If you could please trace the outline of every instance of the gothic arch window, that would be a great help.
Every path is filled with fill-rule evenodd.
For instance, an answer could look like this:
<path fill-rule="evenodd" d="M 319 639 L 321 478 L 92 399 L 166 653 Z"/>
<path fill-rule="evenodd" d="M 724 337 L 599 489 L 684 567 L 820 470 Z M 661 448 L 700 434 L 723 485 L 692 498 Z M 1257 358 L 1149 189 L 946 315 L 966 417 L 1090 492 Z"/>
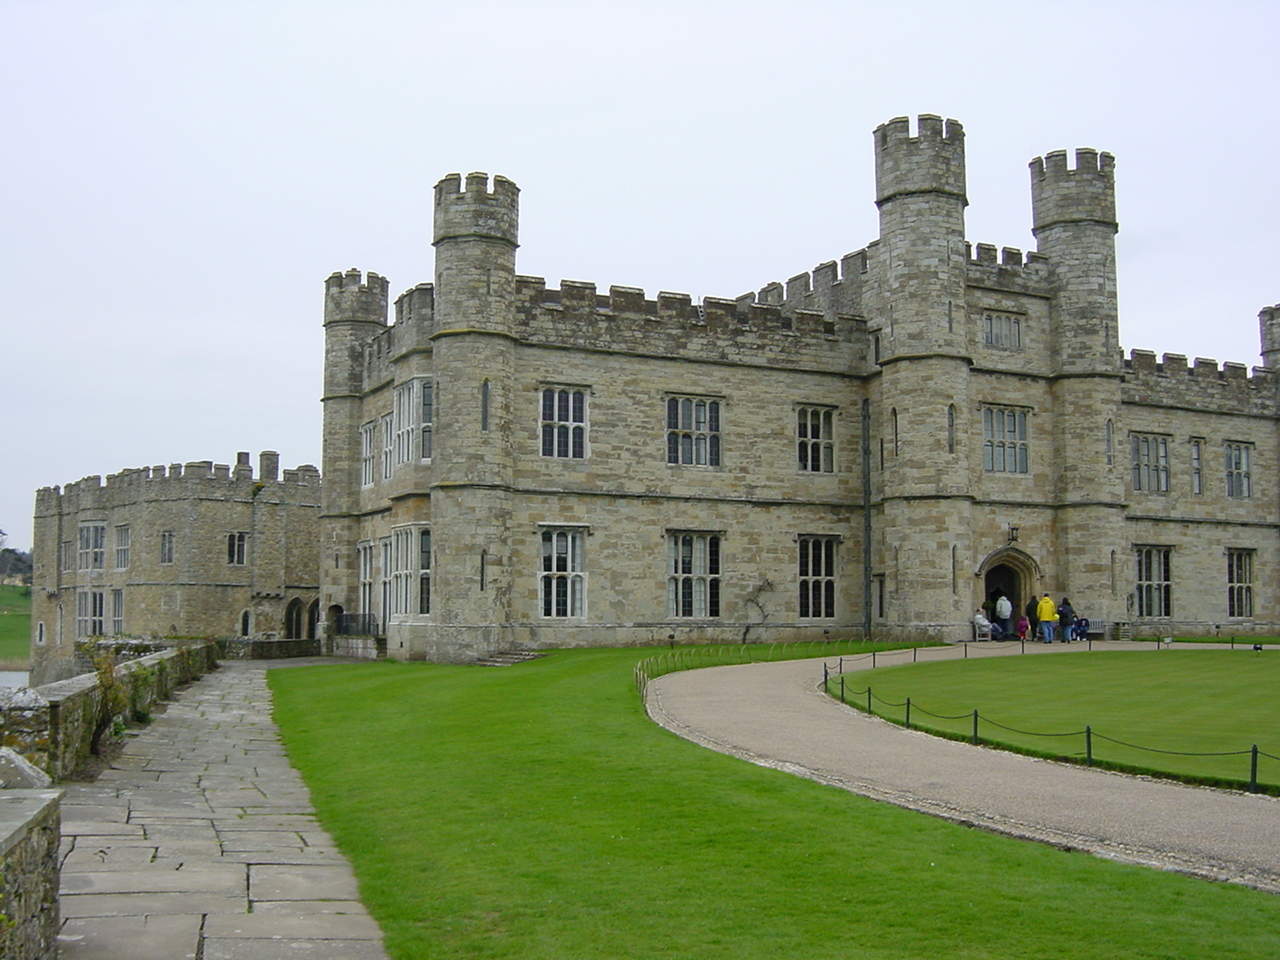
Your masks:
<path fill-rule="evenodd" d="M 246 637 L 250 635 L 251 619 L 250 611 L 246 610 L 241 613 L 239 635 Z"/>
<path fill-rule="evenodd" d="M 303 616 L 304 608 L 301 600 L 296 598 L 288 603 L 285 614 L 285 639 L 300 639 L 303 635 Z"/>

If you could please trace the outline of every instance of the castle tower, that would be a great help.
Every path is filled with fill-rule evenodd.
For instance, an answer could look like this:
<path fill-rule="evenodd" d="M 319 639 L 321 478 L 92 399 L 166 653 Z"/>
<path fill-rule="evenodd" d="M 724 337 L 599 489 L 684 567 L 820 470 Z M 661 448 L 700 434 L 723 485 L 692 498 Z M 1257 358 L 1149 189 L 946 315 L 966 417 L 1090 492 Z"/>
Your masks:
<path fill-rule="evenodd" d="M 504 604 L 511 591 L 506 556 L 514 464 L 513 437 L 517 383 L 514 359 L 515 254 L 518 244 L 518 188 L 509 180 L 495 175 L 491 188 L 486 173 L 447 176 L 436 185 L 434 217 L 435 273 L 435 332 L 432 337 L 432 368 L 437 391 L 437 445 L 432 467 L 430 510 L 434 549 L 432 657 L 454 659 L 464 650 L 483 654 L 504 645 L 500 626 L 510 618 Z"/>
<path fill-rule="evenodd" d="M 1054 464 L 1056 511 L 1056 590 L 1073 597 L 1087 597 L 1097 616 L 1124 618 L 1123 598 L 1114 583 L 1111 555 L 1103 546 L 1124 542 L 1124 474 L 1129 445 L 1119 420 L 1123 366 L 1118 341 L 1115 238 L 1117 231 L 1113 156 L 1090 149 L 1075 151 L 1075 168 L 1068 168 L 1066 151 L 1055 151 L 1030 162 L 1034 232 L 1039 252 L 1049 259 L 1052 290 L 1049 339 L 1054 407 Z"/>
<path fill-rule="evenodd" d="M 333 480 L 324 484 L 320 526 L 321 588 L 320 607 L 323 617 L 334 604 L 347 608 L 358 588 L 358 572 L 354 566 L 355 547 L 358 537 L 361 456 L 360 441 L 365 343 L 386 329 L 388 281 L 372 271 L 366 280 L 356 268 L 343 273 L 333 273 L 325 282 L 324 323 L 325 335 L 322 472 Z"/>
<path fill-rule="evenodd" d="M 1114 157 L 1091 149 L 1080 149 L 1075 152 L 1076 168 L 1068 168 L 1066 151 L 1055 151 L 1030 162 L 1034 229 L 1038 251 L 1050 259 L 1055 286 L 1053 355 L 1056 372 L 1063 374 L 1102 373 L 1114 375 L 1119 372 L 1118 312 L 1116 286 L 1115 236 L 1118 231 L 1114 192 Z"/>
<path fill-rule="evenodd" d="M 965 312 L 966 250 L 964 239 L 964 210 L 967 205 L 963 129 L 958 122 L 922 114 L 913 138 L 906 118 L 895 119 L 875 129 L 876 200 L 881 220 L 873 326 L 880 345 L 879 421 L 885 449 L 882 488 L 883 553 L 880 563 L 894 581 L 893 570 L 911 570 L 912 591 L 894 589 L 893 617 L 914 633 L 951 634 L 970 617 L 968 588 L 958 578 L 957 565 L 970 562 L 970 483 L 964 443 L 971 417 Z"/>
<path fill-rule="evenodd" d="M 1280 304 L 1263 308 L 1259 313 L 1259 322 L 1261 341 L 1261 350 L 1264 366 L 1268 368 L 1280 367 Z"/>

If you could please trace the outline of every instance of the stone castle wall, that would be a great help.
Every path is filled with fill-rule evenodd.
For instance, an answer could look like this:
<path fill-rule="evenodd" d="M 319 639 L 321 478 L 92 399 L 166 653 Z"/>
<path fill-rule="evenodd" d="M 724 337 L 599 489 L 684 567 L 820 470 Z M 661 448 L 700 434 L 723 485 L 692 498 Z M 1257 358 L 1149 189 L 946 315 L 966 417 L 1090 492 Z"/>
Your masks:
<path fill-rule="evenodd" d="M 206 461 L 144 468 L 40 490 L 37 494 L 33 556 L 33 678 L 38 684 L 71 674 L 75 639 L 92 634 L 138 637 L 222 637 L 242 634 L 247 613 L 250 636 L 286 635 L 291 603 L 294 624 L 303 624 L 318 595 L 318 522 L 322 483 L 314 466 L 280 471 L 275 453 L 263 453 L 257 478 L 244 453 L 234 466 Z M 86 622 L 79 594 L 98 595 L 100 607 Z M 101 541 L 82 550 L 82 529 L 101 528 Z M 242 537 L 243 547 L 228 540 Z"/>
<path fill-rule="evenodd" d="M 1043 593 L 1070 597 L 1085 615 L 1159 633 L 1229 626 L 1241 635 L 1276 629 L 1280 602 L 1263 574 L 1280 552 L 1280 515 L 1275 502 L 1277 391 L 1273 372 L 1134 351 L 1127 361 L 1120 351 L 1115 266 L 1114 159 L 1092 149 L 1050 152 L 1030 165 L 1035 252 L 966 240 L 964 134 L 958 123 L 929 116 L 891 121 L 875 131 L 881 236 L 854 252 L 737 298 L 705 299 L 563 280 L 558 287 L 514 273 L 518 189 L 504 178 L 447 176 L 436 189 L 436 275 L 399 296 L 389 325 L 386 280 L 350 270 L 326 281 L 325 540 L 341 546 L 322 574 L 325 611 L 367 613 L 377 621 L 377 637 L 334 642 L 405 658 L 463 659 L 504 646 L 801 638 L 841 635 L 963 637 L 997 574 L 1016 583 L 1019 604 Z M 724 535 L 721 615 L 694 620 L 669 614 L 666 537 L 676 529 Z M 584 531 L 587 601 L 581 616 L 546 617 L 540 607 L 542 531 L 558 527 Z M 715 466 L 667 463 L 664 404 L 674 396 L 720 403 L 723 461 Z M 838 542 L 835 615 L 799 616 L 799 543 L 812 535 Z M 548 388 L 583 394 L 583 456 L 546 455 L 539 397 Z M 387 610 L 393 578 L 428 573 L 396 553 L 407 530 L 431 533 L 431 613 Z M 1136 550 L 1155 545 L 1172 556 L 1172 609 L 1143 618 L 1135 608 Z M 413 419 L 396 405 L 432 385 L 435 454 L 391 458 L 384 438 Z M 835 468 L 828 474 L 798 468 L 798 411 L 830 409 Z M 1154 492 L 1133 481 L 1134 437 L 1166 437 L 1165 487 Z M 1250 614 L 1228 616 L 1227 556 L 1244 551 L 1255 565 Z M 1252 455 L 1249 493 L 1228 492 L 1224 455 L 1234 444 Z M 1262 312 L 1264 348 L 1280 363 L 1279 306 Z M 1024 453 L 1017 468 L 992 467 L 994 444 L 1013 439 Z M 997 414 L 1021 423 L 1019 438 L 990 436 Z"/>

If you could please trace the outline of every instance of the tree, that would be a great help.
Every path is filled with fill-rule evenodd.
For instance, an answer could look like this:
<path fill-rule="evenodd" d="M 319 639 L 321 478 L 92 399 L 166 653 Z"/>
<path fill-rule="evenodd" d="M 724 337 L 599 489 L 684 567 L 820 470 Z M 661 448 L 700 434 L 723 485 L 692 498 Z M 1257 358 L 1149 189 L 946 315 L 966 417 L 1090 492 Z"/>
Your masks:
<path fill-rule="evenodd" d="M 25 583 L 30 583 L 32 572 L 32 564 L 30 554 L 5 547 L 8 535 L 0 529 L 0 580 L 15 576 L 19 578 Z"/>

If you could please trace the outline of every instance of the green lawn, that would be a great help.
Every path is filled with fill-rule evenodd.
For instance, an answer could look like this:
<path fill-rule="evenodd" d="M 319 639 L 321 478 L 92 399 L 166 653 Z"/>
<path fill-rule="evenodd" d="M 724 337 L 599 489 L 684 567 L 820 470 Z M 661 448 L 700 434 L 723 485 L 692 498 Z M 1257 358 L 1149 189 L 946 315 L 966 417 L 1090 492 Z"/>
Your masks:
<path fill-rule="evenodd" d="M 1280 658 L 1273 650 L 1257 655 L 1250 650 L 1148 650 L 1131 652 L 1074 652 L 1070 655 L 981 658 L 884 668 L 845 676 L 846 699 L 866 707 L 865 689 L 871 687 L 873 711 L 897 722 L 906 720 L 905 700 L 912 699 L 912 725 L 968 736 L 972 731 L 972 710 L 979 710 L 979 737 L 1021 749 L 1084 758 L 1086 725 L 1093 730 L 1093 759 L 1184 776 L 1248 781 L 1251 773 L 1248 752 L 1255 743 L 1262 754 L 1280 757 L 1280 699 L 1274 694 L 1280 681 Z M 1280 761 L 1260 755 L 1257 776 L 1262 783 L 1280 787 Z M 1185 756 L 1181 753 L 1234 753 L 1230 756 Z M 1117 744 L 1109 740 L 1169 752 L 1157 753 Z M 927 714 L 964 717 L 943 720 Z M 1078 732 L 1075 736 L 1034 736 L 1067 733 Z"/>
<path fill-rule="evenodd" d="M 24 664 L 29 660 L 30 650 L 30 613 L 31 605 L 30 594 L 27 588 L 15 586 L 0 585 L 0 661 L 12 662 L 20 661 Z"/>
<path fill-rule="evenodd" d="M 564 651 L 522 666 L 494 669 L 384 663 L 275 670 L 269 676 L 289 755 L 305 776 L 324 824 L 354 863 L 364 899 L 386 933 L 388 951 L 398 960 L 436 958 L 763 960 L 935 960 L 1068 960 L 1250 958 L 1272 955 L 1280 938 L 1280 898 L 976 832 L 721 755 L 682 741 L 648 721 L 633 685 L 633 664 L 652 650 Z"/>

